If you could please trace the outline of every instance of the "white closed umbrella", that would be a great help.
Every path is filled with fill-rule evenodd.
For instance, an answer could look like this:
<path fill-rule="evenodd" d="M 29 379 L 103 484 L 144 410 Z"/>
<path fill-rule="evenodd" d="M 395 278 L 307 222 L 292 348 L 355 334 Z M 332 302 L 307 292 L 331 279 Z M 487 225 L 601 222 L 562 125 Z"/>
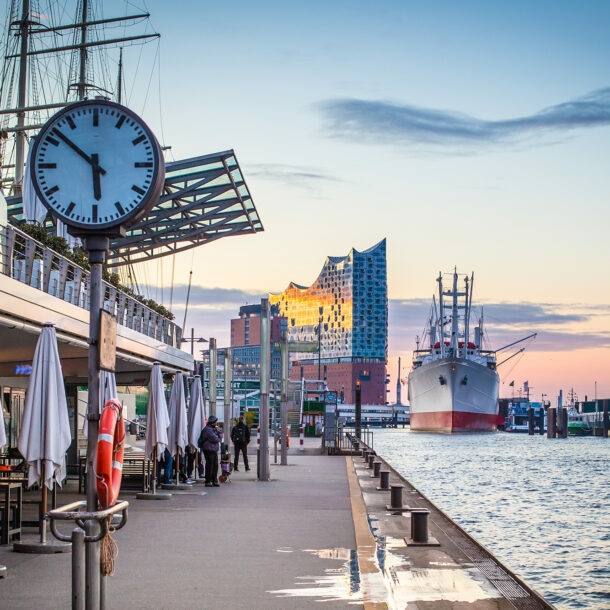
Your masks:
<path fill-rule="evenodd" d="M 28 465 L 28 486 L 36 484 L 52 489 L 55 480 L 60 486 L 66 475 L 65 455 L 71 443 L 71 436 L 67 404 L 62 370 L 58 350 L 55 330 L 52 324 L 45 324 L 40 335 L 35 351 L 22 419 L 18 448 Z"/>
<path fill-rule="evenodd" d="M 48 213 L 47 209 L 38 197 L 34 188 L 30 172 L 31 162 L 31 155 L 33 148 L 33 140 L 28 151 L 25 174 L 23 178 L 22 203 L 22 207 L 25 218 L 29 222 L 36 222 L 40 224 L 44 221 Z"/>
<path fill-rule="evenodd" d="M 181 372 L 176 372 L 169 400 L 169 408 L 170 424 L 168 434 L 168 448 L 171 454 L 177 456 L 184 455 L 186 447 L 188 443 L 188 433 L 184 379 Z"/>
<path fill-rule="evenodd" d="M 170 425 L 168 433 L 168 450 L 175 459 L 176 484 L 179 484 L 180 466 L 180 456 L 184 456 L 186 448 L 188 444 L 188 430 L 185 391 L 184 379 L 181 372 L 176 372 L 169 400 L 169 407 Z"/>
<path fill-rule="evenodd" d="M 188 414 L 188 443 L 193 449 L 198 449 L 197 443 L 202 429 L 205 423 L 205 411 L 201 380 L 200 376 L 195 376 L 191 389 L 191 393 Z"/>
<path fill-rule="evenodd" d="M 3 412 L 1 406 L 0 409 L 0 413 L 1 417 L 0 426 L 0 451 L 3 451 L 2 450 L 7 443 L 6 437 L 5 426 L 4 417 Z"/>
<path fill-rule="evenodd" d="M 149 385 L 149 392 L 147 410 L 145 451 L 147 457 L 151 458 L 156 462 L 157 457 L 163 455 L 168 443 L 169 414 L 164 392 L 163 380 L 160 363 L 155 362 L 152 367 Z"/>
<path fill-rule="evenodd" d="M 113 398 L 118 400 L 118 395 L 115 375 L 112 371 L 100 370 L 99 395 L 99 407 L 100 415 L 107 401 Z M 82 430 L 85 437 L 88 437 L 88 420 L 86 416 L 85 417 Z"/>

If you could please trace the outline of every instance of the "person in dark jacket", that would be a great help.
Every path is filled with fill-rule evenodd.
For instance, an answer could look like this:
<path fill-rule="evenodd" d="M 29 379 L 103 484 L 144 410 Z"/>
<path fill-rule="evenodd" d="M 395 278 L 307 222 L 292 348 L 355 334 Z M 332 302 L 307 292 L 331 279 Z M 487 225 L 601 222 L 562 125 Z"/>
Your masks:
<path fill-rule="evenodd" d="M 238 422 L 231 431 L 231 439 L 234 445 L 234 470 L 238 472 L 238 465 L 240 452 L 243 453 L 244 466 L 246 471 L 250 470 L 248 462 L 247 451 L 247 447 L 250 441 L 250 431 L 248 427 L 245 423 L 245 419 L 243 415 L 239 417 Z"/>
<path fill-rule="evenodd" d="M 216 416 L 213 415 L 208 418 L 208 422 L 201 432 L 200 441 L 200 446 L 203 451 L 205 459 L 205 487 L 219 487 L 218 476 L 218 453 L 223 436 Z"/>

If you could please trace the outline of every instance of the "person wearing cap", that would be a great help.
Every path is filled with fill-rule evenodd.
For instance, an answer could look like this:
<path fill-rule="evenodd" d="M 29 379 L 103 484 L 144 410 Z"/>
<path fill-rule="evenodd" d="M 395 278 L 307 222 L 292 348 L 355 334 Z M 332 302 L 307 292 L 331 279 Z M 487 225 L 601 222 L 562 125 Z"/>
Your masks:
<path fill-rule="evenodd" d="M 219 487 L 218 476 L 218 453 L 223 436 L 220 422 L 216 416 L 211 415 L 201 433 L 199 445 L 203 451 L 205 460 L 205 487 Z"/>

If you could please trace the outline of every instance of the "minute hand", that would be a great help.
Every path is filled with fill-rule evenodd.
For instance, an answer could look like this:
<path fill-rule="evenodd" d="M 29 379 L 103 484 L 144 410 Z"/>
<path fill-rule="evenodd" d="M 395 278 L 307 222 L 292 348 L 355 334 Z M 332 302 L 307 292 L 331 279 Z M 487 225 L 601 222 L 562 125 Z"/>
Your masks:
<path fill-rule="evenodd" d="M 106 171 L 79 147 L 72 141 L 60 131 L 56 127 L 51 131 L 55 135 L 68 145 L 71 148 L 80 156 L 85 160 L 95 169 L 97 173 L 102 174 L 106 174 Z"/>

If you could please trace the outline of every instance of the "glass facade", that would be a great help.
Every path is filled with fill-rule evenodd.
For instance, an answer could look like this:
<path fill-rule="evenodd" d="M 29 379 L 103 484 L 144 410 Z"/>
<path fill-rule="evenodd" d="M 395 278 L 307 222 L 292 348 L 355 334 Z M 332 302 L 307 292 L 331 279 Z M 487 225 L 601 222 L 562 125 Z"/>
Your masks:
<path fill-rule="evenodd" d="M 319 342 L 321 362 L 345 362 L 364 361 L 385 363 L 387 359 L 387 340 L 388 318 L 386 244 L 385 239 L 362 253 L 354 249 L 345 257 L 328 257 L 316 281 L 308 287 L 291 283 L 283 293 L 269 295 L 270 304 L 278 306 L 279 315 L 285 317 L 290 341 Z"/>

